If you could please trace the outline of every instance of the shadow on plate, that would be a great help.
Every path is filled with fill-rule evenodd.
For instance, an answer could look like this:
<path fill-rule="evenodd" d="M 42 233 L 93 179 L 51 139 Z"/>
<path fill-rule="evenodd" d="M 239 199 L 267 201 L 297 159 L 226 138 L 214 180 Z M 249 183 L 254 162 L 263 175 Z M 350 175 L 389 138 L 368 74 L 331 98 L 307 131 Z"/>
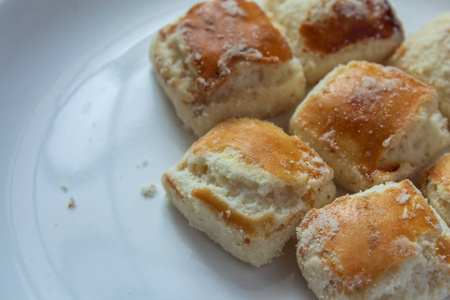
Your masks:
<path fill-rule="evenodd" d="M 167 209 L 170 220 L 177 229 L 179 238 L 187 248 L 192 249 L 192 258 L 215 272 L 222 277 L 224 281 L 237 288 L 247 291 L 260 291 L 265 290 L 271 287 L 277 290 L 282 290 L 285 295 L 294 294 L 302 295 L 304 299 L 316 299 L 313 293 L 309 290 L 305 281 L 297 265 L 295 251 L 296 239 L 292 238 L 285 246 L 283 250 L 284 255 L 274 259 L 272 263 L 263 266 L 258 268 L 239 260 L 224 250 L 216 243 L 211 240 L 203 233 L 189 226 L 188 222 L 176 208 L 167 201 Z"/>

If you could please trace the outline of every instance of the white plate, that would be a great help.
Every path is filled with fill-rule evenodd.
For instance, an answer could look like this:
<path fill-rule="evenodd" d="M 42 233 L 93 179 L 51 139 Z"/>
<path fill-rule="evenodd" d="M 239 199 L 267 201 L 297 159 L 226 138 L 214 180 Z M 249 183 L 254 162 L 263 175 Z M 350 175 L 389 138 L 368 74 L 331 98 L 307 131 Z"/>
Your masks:
<path fill-rule="evenodd" d="M 149 38 L 155 31 L 187 10 L 194 2 L 185 0 L 145 1 L 98 0 L 94 1 L 47 0 L 27 1 L 0 0 L 0 295 L 0 299 L 208 299 L 244 298 L 249 299 L 314 299 L 296 265 L 293 241 L 285 249 L 285 256 L 275 259 L 272 264 L 257 269 L 239 261 L 223 251 L 203 234 L 191 228 L 180 214 L 167 203 L 160 181 L 161 174 L 179 159 L 196 138 L 183 129 L 172 107 L 156 83 L 147 58 Z M 440 12 L 450 10 L 450 1 L 392 0 L 409 34 Z M 153 199 L 144 199 L 140 194 L 141 186 L 156 183 L 157 193 Z M 77 204 L 74 209 L 66 208 L 72 196 Z M 69 187 L 66 193 L 60 188 L 61 183 Z"/>

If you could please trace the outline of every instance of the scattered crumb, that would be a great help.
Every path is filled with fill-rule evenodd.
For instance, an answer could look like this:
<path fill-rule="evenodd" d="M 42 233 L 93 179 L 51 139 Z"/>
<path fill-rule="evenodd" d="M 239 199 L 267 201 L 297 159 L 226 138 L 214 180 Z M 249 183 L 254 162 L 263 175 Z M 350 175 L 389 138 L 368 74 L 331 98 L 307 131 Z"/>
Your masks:
<path fill-rule="evenodd" d="M 156 186 L 154 184 L 150 184 L 150 185 L 142 187 L 141 189 L 141 193 L 145 198 L 149 198 L 153 197 L 156 192 Z"/>
<path fill-rule="evenodd" d="M 68 189 L 67 185 L 63 184 L 60 184 L 60 188 L 63 192 L 67 192 L 68 190 Z"/>
<path fill-rule="evenodd" d="M 135 167 L 139 169 L 142 165 L 142 167 L 146 167 L 148 164 L 148 160 L 144 159 L 141 164 L 140 164 Z"/>
<path fill-rule="evenodd" d="M 75 202 L 73 198 L 71 196 L 70 202 L 69 200 L 68 208 L 71 209 L 75 207 Z"/>

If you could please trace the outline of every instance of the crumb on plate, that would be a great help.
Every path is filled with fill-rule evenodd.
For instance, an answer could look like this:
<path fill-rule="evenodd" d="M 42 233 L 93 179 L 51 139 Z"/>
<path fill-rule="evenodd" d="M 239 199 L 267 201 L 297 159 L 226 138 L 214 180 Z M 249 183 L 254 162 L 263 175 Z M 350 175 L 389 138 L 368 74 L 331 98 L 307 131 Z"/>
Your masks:
<path fill-rule="evenodd" d="M 64 184 L 60 184 L 60 188 L 63 192 L 67 192 L 68 190 L 68 186 Z"/>
<path fill-rule="evenodd" d="M 70 209 L 75 207 L 75 202 L 73 198 L 71 196 L 70 202 L 69 200 L 68 208 Z"/>
<path fill-rule="evenodd" d="M 143 186 L 141 189 L 141 193 L 145 198 L 149 198 L 153 197 L 156 192 L 156 186 L 153 184 L 151 184 L 147 186 Z"/>

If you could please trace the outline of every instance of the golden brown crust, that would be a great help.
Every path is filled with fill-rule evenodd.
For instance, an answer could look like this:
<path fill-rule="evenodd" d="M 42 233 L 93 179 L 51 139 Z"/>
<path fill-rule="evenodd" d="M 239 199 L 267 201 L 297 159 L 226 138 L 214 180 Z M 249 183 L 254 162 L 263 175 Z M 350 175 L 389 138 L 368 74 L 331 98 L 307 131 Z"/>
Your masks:
<path fill-rule="evenodd" d="M 323 240 L 321 258 L 326 266 L 341 281 L 333 283 L 338 292 L 344 292 L 348 294 L 364 289 L 381 276 L 393 268 L 401 261 L 415 254 L 417 249 L 414 242 L 425 235 L 436 233 L 440 228 L 439 222 L 427 202 L 408 179 L 393 187 L 387 189 L 380 193 L 371 193 L 357 197 L 347 196 L 342 197 L 320 210 L 313 210 L 301 224 L 303 230 L 307 229 L 322 214 L 331 215 L 336 222 L 335 229 L 327 231 L 322 228 L 316 231 L 316 238 Z M 448 261 L 449 248 L 448 239 L 439 244 L 442 250 L 437 250 L 446 261 Z M 299 249 L 300 256 L 307 249 Z"/>
<path fill-rule="evenodd" d="M 447 236 L 443 237 L 439 237 L 435 242 L 435 247 L 437 256 L 445 262 L 450 265 L 450 238 Z"/>
<path fill-rule="evenodd" d="M 190 60 L 196 68 L 196 84 L 200 92 L 206 92 L 217 88 L 224 84 L 235 64 L 241 61 L 247 61 L 255 63 L 273 64 L 286 62 L 292 59 L 292 52 L 286 40 L 272 24 L 269 19 L 256 3 L 239 0 L 218 0 L 200 3 L 191 8 L 184 17 L 175 24 L 163 28 L 160 32 L 162 38 L 175 32 L 180 32 L 191 56 Z"/>
<path fill-rule="evenodd" d="M 425 173 L 424 179 L 426 179 L 434 181 L 445 188 L 449 193 L 450 191 L 450 154 L 446 154 L 435 164 Z"/>
<path fill-rule="evenodd" d="M 306 173 L 312 179 L 320 178 L 326 172 L 331 172 L 331 168 L 326 165 L 321 159 L 312 159 L 319 156 L 307 145 L 295 137 L 291 137 L 284 133 L 281 129 L 270 123 L 257 120 L 249 119 L 244 119 L 231 120 L 221 123 L 214 128 L 206 135 L 193 144 L 189 150 L 193 154 L 208 152 L 221 152 L 228 147 L 241 152 L 243 160 L 248 164 L 254 164 L 273 174 L 282 180 L 289 182 L 296 181 L 299 173 Z"/>
<path fill-rule="evenodd" d="M 301 24 L 299 29 L 300 35 L 304 40 L 305 46 L 312 51 L 327 54 L 336 52 L 348 45 L 355 44 L 361 41 L 371 39 L 388 39 L 397 33 L 402 34 L 401 26 L 387 1 L 378 1 L 370 0 L 362 1 L 362 6 L 358 11 L 358 7 L 346 0 L 338 0 L 333 4 L 332 9 L 334 13 L 331 17 L 324 20 L 316 21 L 307 20 Z M 363 8 L 368 11 L 362 11 Z"/>
<path fill-rule="evenodd" d="M 406 75 L 398 69 L 365 62 L 354 62 L 340 69 L 334 78 L 319 93 L 308 97 L 302 105 L 295 117 L 298 126 L 312 134 L 314 138 L 324 143 L 330 152 L 338 152 L 344 157 L 354 162 L 360 172 L 369 180 L 381 173 L 393 172 L 401 166 L 397 165 L 380 165 L 380 160 L 390 144 L 392 138 L 400 134 L 414 117 L 419 113 L 419 107 L 427 102 L 431 102 L 435 96 L 435 90 Z"/>

